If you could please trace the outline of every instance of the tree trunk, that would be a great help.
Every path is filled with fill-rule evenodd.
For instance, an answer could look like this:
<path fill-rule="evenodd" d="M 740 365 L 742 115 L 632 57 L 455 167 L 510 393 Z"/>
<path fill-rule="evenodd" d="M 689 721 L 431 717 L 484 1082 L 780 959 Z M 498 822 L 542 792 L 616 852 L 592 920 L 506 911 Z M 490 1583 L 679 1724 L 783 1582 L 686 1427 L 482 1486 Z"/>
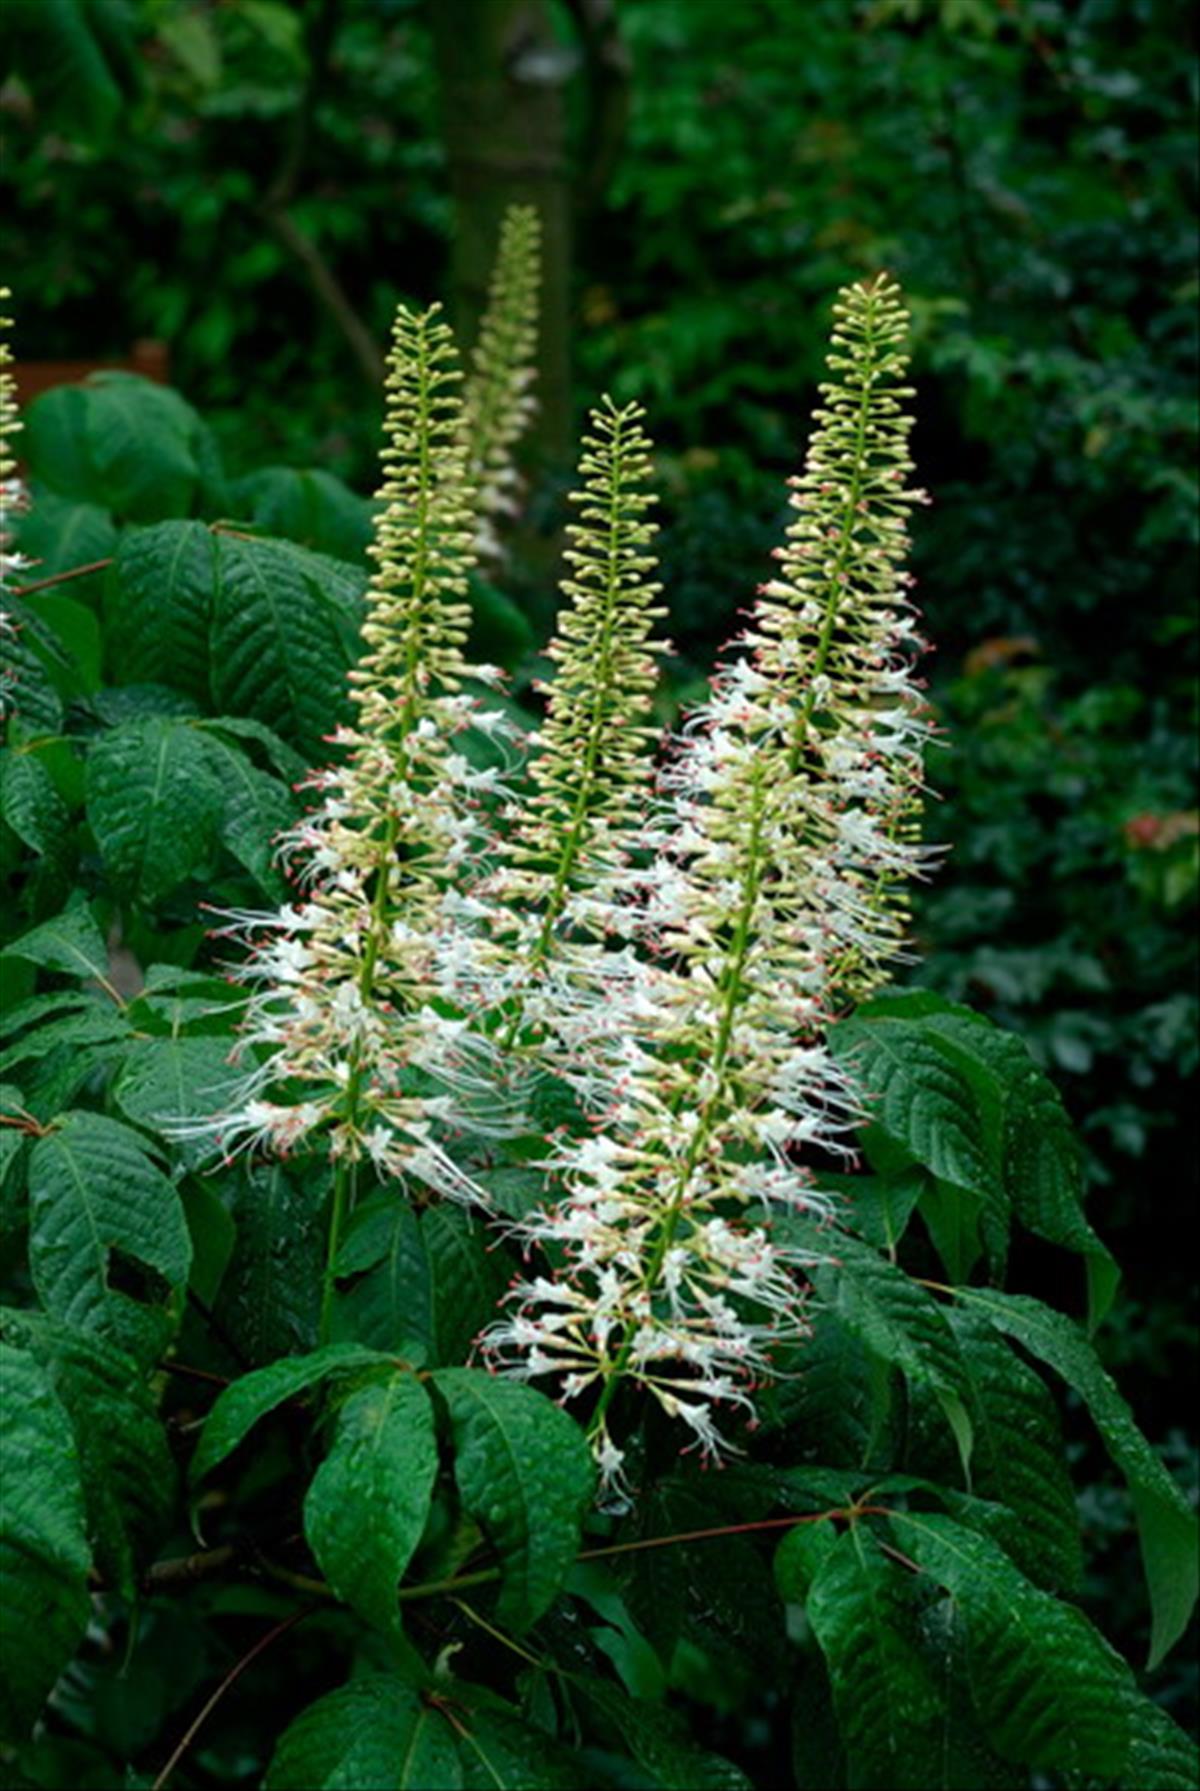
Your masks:
<path fill-rule="evenodd" d="M 538 414 L 529 438 L 533 456 L 545 466 L 563 466 L 571 453 L 570 350 L 571 183 L 568 157 L 565 86 L 577 63 L 577 53 L 557 41 L 547 0 L 430 0 L 451 190 L 456 208 L 456 231 L 451 264 L 451 313 L 460 341 L 469 346 L 475 339 L 504 210 L 513 201 L 533 204 L 541 216 L 543 267 L 538 357 Z"/>

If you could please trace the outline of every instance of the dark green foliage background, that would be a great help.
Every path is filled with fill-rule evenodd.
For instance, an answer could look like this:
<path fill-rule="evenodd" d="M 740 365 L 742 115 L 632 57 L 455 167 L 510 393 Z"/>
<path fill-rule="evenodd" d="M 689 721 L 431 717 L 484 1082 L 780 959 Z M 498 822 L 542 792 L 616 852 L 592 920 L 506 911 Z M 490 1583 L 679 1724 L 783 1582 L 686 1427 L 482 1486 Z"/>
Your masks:
<path fill-rule="evenodd" d="M 931 832 L 953 848 L 947 871 L 918 907 L 919 981 L 1012 1026 L 1054 1076 L 1087 1142 L 1093 1218 L 1125 1271 L 1125 1289 L 1099 1343 L 1148 1433 L 1185 1484 L 1197 1480 L 1189 1430 L 1194 1392 L 1193 1143 L 1186 1123 L 1196 1066 L 1195 539 L 1195 74 L 1184 7 L 1171 0 L 632 0 L 617 11 L 632 63 L 628 130 L 603 203 L 576 236 L 573 297 L 578 404 L 605 390 L 647 403 L 665 489 L 663 555 L 676 644 L 669 701 L 687 695 L 765 568 L 818 376 L 829 294 L 843 280 L 885 266 L 904 283 L 914 315 L 918 463 L 936 501 L 916 530 L 921 594 L 937 652 L 929 672 L 947 743 L 932 769 Z M 345 561 L 361 555 L 366 509 L 340 488 L 264 475 L 264 466 L 316 467 L 370 491 L 379 405 L 303 276 L 262 222 L 264 186 L 285 165 L 320 21 L 335 20 L 329 70 L 311 100 L 305 181 L 293 209 L 378 341 L 398 297 L 426 300 L 445 291 L 450 215 L 427 11 L 414 0 L 342 0 L 341 6 L 94 0 L 76 62 L 39 62 L 38 0 L 9 0 L 0 31 L 19 78 L 1 88 L 4 279 L 16 288 L 19 358 L 121 356 L 139 335 L 168 342 L 174 383 L 212 429 L 194 444 L 196 469 L 159 507 L 122 488 L 106 499 L 117 522 L 240 516 Z M 1130 1658 L 1144 1654 L 1144 1610 L 1127 1498 L 1069 1410 L 1091 1573 L 1086 1602 Z M 113 1691 L 105 1719 L 116 1751 L 135 1751 L 215 1668 L 194 1636 L 163 1637 L 164 1652 L 197 1655 L 175 1683 Z M 540 472 L 516 570 L 536 614 L 561 506 L 562 467 Z M 1083 1287 L 1038 1245 L 1024 1244 L 1014 1282 L 1078 1312 Z M 1182 1722 L 1195 1727 L 1195 1673 L 1184 1652 L 1167 1661 L 1152 1689 Z M 111 551 L 104 507 L 77 522 L 79 561 Z M 26 888 L 19 928 L 61 906 L 61 890 Z M 26 550 L 49 552 L 55 499 L 44 496 Z M 162 923 L 188 955 L 188 903 L 180 897 Z M 520 619 L 498 612 L 505 657 L 521 662 Z M 303 750 L 318 727 L 263 717 Z M 233 690 L 200 712 L 246 713 Z M 240 891 L 234 860 L 214 856 L 215 874 Z M 243 742 L 257 775 L 273 772 L 261 747 Z M 585 154 L 585 118 L 577 106 L 573 147 Z"/>

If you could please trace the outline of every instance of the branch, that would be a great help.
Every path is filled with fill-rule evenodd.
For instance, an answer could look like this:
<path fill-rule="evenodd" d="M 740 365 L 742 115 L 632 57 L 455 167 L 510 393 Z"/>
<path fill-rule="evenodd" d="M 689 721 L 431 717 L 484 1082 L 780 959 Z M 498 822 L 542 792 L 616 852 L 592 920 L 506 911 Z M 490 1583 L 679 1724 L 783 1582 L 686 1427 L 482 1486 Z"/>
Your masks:
<path fill-rule="evenodd" d="M 364 375 L 372 385 L 382 385 L 385 370 L 383 357 L 371 333 L 353 306 L 329 264 L 314 242 L 301 231 L 288 211 L 268 202 L 261 208 L 264 220 L 280 242 L 300 264 L 316 297 L 343 334 Z"/>
<path fill-rule="evenodd" d="M 292 1614 L 275 1625 L 252 1646 L 223 1678 L 186 1731 L 153 1783 L 151 1791 L 163 1791 L 171 1775 L 191 1746 L 202 1728 L 220 1701 L 255 1660 L 277 1640 L 308 1617 L 317 1606 L 308 1606 Z"/>
<path fill-rule="evenodd" d="M 293 257 L 305 274 L 318 301 L 342 333 L 369 384 L 381 386 L 385 373 L 384 357 L 363 319 L 354 307 L 332 267 L 314 242 L 299 228 L 289 208 L 296 197 L 311 145 L 313 122 L 318 99 L 327 79 L 341 0 L 321 0 L 308 41 L 309 76 L 295 111 L 277 170 L 261 205 L 262 217 L 283 248 Z"/>
<path fill-rule="evenodd" d="M 78 567 L 69 569 L 37 581 L 13 589 L 12 596 L 23 597 L 74 579 L 106 569 L 114 563 L 113 556 L 104 558 Z"/>

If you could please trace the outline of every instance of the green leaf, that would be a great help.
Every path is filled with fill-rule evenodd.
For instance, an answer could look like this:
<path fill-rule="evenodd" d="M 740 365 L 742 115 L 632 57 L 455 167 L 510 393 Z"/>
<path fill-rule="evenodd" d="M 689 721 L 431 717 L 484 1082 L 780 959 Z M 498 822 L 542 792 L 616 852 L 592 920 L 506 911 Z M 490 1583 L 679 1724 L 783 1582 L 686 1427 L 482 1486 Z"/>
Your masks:
<path fill-rule="evenodd" d="M 1079 1521 L 1074 1492 L 1065 1464 L 1063 1439 L 1057 1409 L 1045 1384 L 981 1318 L 967 1309 L 950 1310 L 947 1315 L 960 1343 L 976 1445 L 972 1460 L 972 1487 L 978 1497 L 999 1502 L 1018 1517 L 1008 1549 L 1024 1573 L 1048 1589 L 1078 1590 L 1083 1567 Z"/>
<path fill-rule="evenodd" d="M 1133 1421 L 1127 1405 L 1083 1334 L 1069 1319 L 1026 1296 L 1010 1295 L 988 1289 L 963 1289 L 958 1296 L 1064 1378 L 1085 1403 L 1109 1453 L 1127 1480 L 1135 1511 L 1152 1612 L 1151 1668 L 1159 1663 L 1185 1631 L 1196 1601 L 1198 1580 L 1197 1517 Z"/>
<path fill-rule="evenodd" d="M 67 1044 L 79 1048 L 128 1038 L 130 1030 L 123 1013 L 110 1005 L 97 1002 L 84 1011 L 70 1014 L 28 1030 L 0 1054 L 0 1072 L 12 1065 L 38 1060 Z"/>
<path fill-rule="evenodd" d="M 19 630 L 5 641 L 5 670 L 12 682 L 6 692 L 6 701 L 24 735 L 36 739 L 58 735 L 64 720 L 64 704 L 47 663 L 48 655 L 29 624 L 29 611 L 20 616 L 21 606 L 6 592 L 5 604 L 20 620 Z"/>
<path fill-rule="evenodd" d="M 194 1484 L 226 1458 L 242 1442 L 253 1426 L 282 1404 L 336 1376 L 387 1362 L 391 1359 L 355 1344 L 335 1343 L 301 1356 L 285 1358 L 241 1377 L 222 1391 L 208 1415 L 189 1472 Z"/>
<path fill-rule="evenodd" d="M 0 748 L 0 817 L 33 852 L 43 858 L 58 859 L 66 843 L 69 823 L 67 811 L 47 770 L 32 753 Z"/>
<path fill-rule="evenodd" d="M 233 1095 L 245 1082 L 245 1070 L 229 1064 L 230 1039 L 212 1036 L 168 1036 L 133 1040 L 112 1090 L 113 1098 L 124 1114 L 135 1123 L 169 1138 L 176 1136 L 180 1122 L 208 1119 L 226 1110 Z M 197 1166 L 220 1153 L 221 1147 L 215 1136 L 179 1139 L 173 1147 L 188 1166 Z"/>
<path fill-rule="evenodd" d="M 123 532 L 106 594 L 112 660 L 110 672 L 121 685 L 148 683 L 170 686 L 206 707 L 209 694 L 209 638 L 216 574 L 217 550 L 214 536 L 202 522 L 175 520 Z"/>
<path fill-rule="evenodd" d="M 50 970 L 105 983 L 109 972 L 108 952 L 99 929 L 88 908 L 81 903 L 67 909 L 54 919 L 35 928 L 11 943 L 0 956 L 13 956 Z"/>
<path fill-rule="evenodd" d="M 25 600 L 27 614 L 38 617 L 44 626 L 43 639 L 53 639 L 64 663 L 62 670 L 50 669 L 56 685 L 63 697 L 91 696 L 101 685 L 102 640 L 98 617 L 74 589 L 53 589 L 31 592 Z"/>
<path fill-rule="evenodd" d="M 846 1791 L 846 1776 L 844 1751 L 833 1707 L 832 1691 L 823 1657 L 811 1642 L 799 1652 L 796 1671 L 797 1679 L 791 1698 L 791 1763 L 797 1791 Z"/>
<path fill-rule="evenodd" d="M 224 533 L 217 536 L 218 577 L 211 644 L 213 694 L 220 708 L 257 718 L 297 748 L 311 762 L 323 756 L 326 737 L 347 714 L 346 673 L 359 652 L 358 628 L 366 573 L 285 542 L 260 540 Z"/>
<path fill-rule="evenodd" d="M 161 1277 L 171 1290 L 185 1286 L 190 1262 L 190 1241 L 175 1187 L 149 1157 L 145 1139 L 126 1125 L 92 1112 L 74 1111 L 63 1115 L 49 1134 L 36 1142 L 29 1161 L 30 1267 L 35 1286 L 48 1312 L 81 1330 L 106 1332 L 120 1340 L 131 1299 L 110 1285 L 114 1254 Z"/>
<path fill-rule="evenodd" d="M 715 1549 L 711 1540 L 631 1551 L 613 1563 L 628 1610 L 668 1668 L 681 1636 L 733 1670 L 744 1664 L 770 1682 L 786 1645 L 781 1615 L 761 1551 L 743 1536 L 730 1535 Z M 681 1468 L 653 1480 L 639 1499 L 620 1540 L 687 1534 L 725 1524 L 734 1525 L 766 1515 L 786 1494 L 774 1471 L 731 1465 L 719 1475 Z"/>
<path fill-rule="evenodd" d="M 815 1309 L 809 1336 L 793 1351 L 782 1353 L 779 1364 L 786 1376 L 764 1394 L 764 1422 L 773 1430 L 785 1425 L 803 1459 L 853 1468 L 887 1455 L 888 1428 L 892 1415 L 891 1374 L 832 1311 Z"/>
<path fill-rule="evenodd" d="M 214 1316 L 242 1358 L 257 1364 L 310 1349 L 316 1340 L 325 1249 L 323 1215 L 325 1188 L 296 1180 L 282 1164 L 250 1168 L 239 1158 L 231 1209 L 237 1237 L 222 1283 Z"/>
<path fill-rule="evenodd" d="M 145 904 L 152 904 L 179 885 L 208 854 L 222 811 L 222 789 L 210 766 L 207 745 L 186 721 L 150 716 L 112 730 L 92 744 L 87 761 L 87 816 L 106 864 L 115 879 Z"/>
<path fill-rule="evenodd" d="M 464 1791 L 587 1791 L 588 1784 L 577 1755 L 552 1740 L 543 1730 L 523 1723 L 506 1711 L 481 1704 L 471 1704 L 459 1719 L 458 1748 Z"/>
<path fill-rule="evenodd" d="M 922 1614 L 922 1636 L 941 1701 L 938 1730 L 927 1756 L 930 1769 L 930 1791 L 1027 1791 L 1029 1776 L 1020 1766 L 999 1757 L 982 1732 L 971 1695 L 969 1643 L 966 1625 L 956 1601 L 946 1596 L 927 1606 Z"/>
<path fill-rule="evenodd" d="M 965 1469 L 969 1463 L 972 1439 L 970 1419 L 965 1405 L 965 1380 L 959 1348 L 945 1314 L 928 1293 L 898 1267 L 855 1238 L 840 1233 L 832 1245 L 836 1260 L 819 1265 L 813 1275 L 814 1285 L 845 1326 L 882 1360 L 898 1367 L 908 1380 L 930 1387 L 942 1407 L 957 1443 Z"/>
<path fill-rule="evenodd" d="M 85 390 L 88 401 L 85 423 L 88 451 L 99 479 L 103 502 L 124 520 L 146 522 L 187 514 L 196 498 L 203 476 L 202 425 L 197 415 L 177 392 L 132 373 L 108 372 L 92 375 Z"/>
<path fill-rule="evenodd" d="M 240 749 L 210 735 L 203 740 L 209 763 L 221 790 L 223 803 L 219 829 L 222 843 L 251 874 L 266 894 L 280 900 L 287 895 L 287 882 L 274 860 L 279 837 L 296 820 L 296 805 L 289 790 L 275 778 L 257 769 Z"/>
<path fill-rule="evenodd" d="M 18 550 L 37 562 L 36 579 L 45 579 L 106 559 L 113 554 L 119 536 L 109 510 L 97 504 L 75 502 L 47 487 L 35 486 L 30 493 L 30 508 L 18 521 L 16 533 Z M 100 575 L 89 576 L 86 582 L 90 586 L 94 576 L 98 583 Z"/>
<path fill-rule="evenodd" d="M 338 1261 L 339 1277 L 359 1276 L 339 1297 L 339 1330 L 377 1348 L 400 1348 L 410 1340 L 421 1343 L 426 1361 L 435 1366 L 461 1361 L 475 1338 L 491 1317 L 506 1285 L 506 1270 L 499 1256 L 488 1248 L 487 1231 L 476 1217 L 449 1206 L 431 1207 L 418 1218 L 407 1203 L 392 1191 L 367 1200 L 357 1212 Z"/>
<path fill-rule="evenodd" d="M 777 1589 L 785 1602 L 803 1604 L 806 1600 L 814 1578 L 838 1544 L 839 1538 L 835 1525 L 828 1518 L 814 1523 L 800 1525 L 786 1534 L 776 1549 L 773 1561 L 773 1573 Z"/>
<path fill-rule="evenodd" d="M 162 1539 L 172 1515 L 176 1477 L 175 1466 L 152 1395 L 135 1359 L 98 1336 L 89 1336 L 38 1314 L 0 1310 L 0 1341 L 25 1350 L 43 1368 L 70 1419 L 82 1478 L 88 1532 L 99 1567 L 129 1599 L 134 1595 L 137 1563 L 149 1558 Z"/>
<path fill-rule="evenodd" d="M 0 1012 L 0 1035 L 7 1036 L 48 1017 L 74 1011 L 87 1010 L 99 1004 L 100 998 L 92 989 L 76 989 L 47 991 L 19 1000 L 11 1007 Z"/>
<path fill-rule="evenodd" d="M 356 561 L 364 555 L 372 534 L 372 505 L 327 471 L 274 466 L 261 468 L 240 480 L 231 496 L 236 508 L 270 535 L 282 537 L 314 551 L 346 561 Z"/>
<path fill-rule="evenodd" d="M 1200 1778 L 1200 1750 L 1187 1733 L 1159 1706 L 1146 1697 L 1138 1696 L 1131 1713 L 1131 1734 L 1128 1760 L 1120 1782 L 1131 1791 L 1193 1791 Z"/>
<path fill-rule="evenodd" d="M 1082 1214 L 1081 1154 L 1057 1091 L 1033 1062 L 1022 1042 L 969 1011 L 920 990 L 878 997 L 832 1031 L 831 1043 L 837 1055 L 850 1062 L 873 1098 L 874 1124 L 941 1182 L 978 1197 L 981 1234 L 994 1268 L 1004 1266 L 1010 1211 L 1037 1236 L 1082 1254 L 1087 1264 L 1091 1325 L 1097 1324 L 1111 1305 L 1118 1277 L 1115 1263 Z M 934 1230 L 948 1238 L 946 1214 L 934 1214 Z M 953 1274 L 960 1245 L 956 1237 L 947 1264 Z"/>
<path fill-rule="evenodd" d="M 918 1645 L 916 1615 L 908 1581 L 896 1563 L 888 1559 L 870 1533 L 858 1525 L 829 1548 L 817 1568 L 805 1604 L 806 1613 L 826 1661 L 847 1759 L 849 1784 L 859 1791 L 926 1791 L 930 1784 L 930 1750 L 941 1706 L 936 1686 Z"/>
<path fill-rule="evenodd" d="M 261 747 L 273 770 L 291 786 L 305 776 L 308 768 L 305 760 L 264 724 L 247 717 L 218 716 L 204 719 L 198 724 L 204 732 L 214 734 L 219 738 L 227 737 L 236 743 L 251 742 Z"/>
<path fill-rule="evenodd" d="M 193 1256 L 188 1288 L 206 1306 L 211 1307 L 216 1299 L 236 1242 L 236 1228 L 227 1206 L 218 1193 L 211 1176 L 190 1176 L 181 1183 L 181 1199 L 192 1245 Z"/>
<path fill-rule="evenodd" d="M 890 1520 L 902 1550 L 954 1598 L 966 1627 L 972 1697 L 985 1732 L 1002 1757 L 1033 1767 L 1111 1780 L 1122 1772 L 1131 1736 L 1127 1708 L 1133 1685 L 1128 1668 L 1080 1612 L 1032 1586 L 995 1542 L 937 1514 L 895 1513 Z"/>
<path fill-rule="evenodd" d="M 425 1528 L 439 1463 L 432 1407 L 424 1387 L 410 1372 L 392 1371 L 348 1392 L 338 1403 L 332 1441 L 327 1456 L 312 1481 L 304 1506 L 304 1530 L 317 1560 L 334 1590 L 369 1622 L 390 1630 L 398 1620 L 397 1588 Z"/>
<path fill-rule="evenodd" d="M 131 372 L 109 371 L 93 374 L 85 385 L 56 387 L 34 401 L 26 414 L 23 445 L 32 474 L 66 498 L 107 508 L 123 521 L 147 523 L 190 514 L 205 482 L 217 472 L 212 438 L 195 412 L 177 392 Z"/>
<path fill-rule="evenodd" d="M 850 1064 L 870 1098 L 873 1124 L 904 1147 L 911 1161 L 921 1164 L 940 1179 L 984 1192 L 994 1201 L 998 1194 L 972 1091 L 923 1026 L 924 1009 L 910 1005 L 922 999 L 922 992 L 869 1003 L 830 1031 L 830 1045 L 836 1056 Z"/>
<path fill-rule="evenodd" d="M 498 1550 L 503 1576 L 497 1610 L 501 1620 L 520 1630 L 532 1624 L 553 1602 L 578 1551 L 581 1521 L 594 1491 L 594 1466 L 583 1434 L 571 1418 L 538 1391 L 476 1370 L 456 1368 L 440 1370 L 433 1379 L 449 1410 L 455 1450 L 455 1479 L 464 1505 Z"/>
<path fill-rule="evenodd" d="M 678 1714 L 662 1706 L 630 1698 L 616 1685 L 596 1678 L 573 1675 L 572 1685 L 604 1718 L 641 1767 L 647 1771 L 661 1791 L 751 1791 L 751 1783 L 735 1764 L 694 1744 Z"/>
<path fill-rule="evenodd" d="M 126 9 L 110 6 L 103 10 L 85 0 L 38 0 L 35 5 L 5 9 L 6 22 L 0 25 L 3 47 L 34 96 L 40 116 L 54 120 L 58 129 L 72 136 L 105 137 L 115 123 L 130 91 L 135 88 L 138 66 L 132 31 L 132 18 Z"/>
<path fill-rule="evenodd" d="M 13 1743 L 24 1738 L 85 1629 L 91 1607 L 85 1584 L 90 1563 L 76 1450 L 68 1418 L 44 1370 L 27 1353 L 0 1342 L 0 1585 L 0 1654 L 5 1668 L 0 1678 L 0 1739 Z"/>
<path fill-rule="evenodd" d="M 820 1189 L 836 1194 L 845 1204 L 839 1208 L 839 1222 L 880 1251 L 886 1252 L 893 1258 L 918 1201 L 928 1184 L 928 1177 L 918 1170 L 910 1170 L 892 1178 L 880 1175 L 822 1175 L 819 1183 Z"/>
<path fill-rule="evenodd" d="M 459 1791 L 463 1784 L 454 1728 L 434 1703 L 399 1678 L 373 1675 L 362 1677 L 316 1701 L 291 1724 L 279 1742 L 264 1781 L 265 1791 Z"/>

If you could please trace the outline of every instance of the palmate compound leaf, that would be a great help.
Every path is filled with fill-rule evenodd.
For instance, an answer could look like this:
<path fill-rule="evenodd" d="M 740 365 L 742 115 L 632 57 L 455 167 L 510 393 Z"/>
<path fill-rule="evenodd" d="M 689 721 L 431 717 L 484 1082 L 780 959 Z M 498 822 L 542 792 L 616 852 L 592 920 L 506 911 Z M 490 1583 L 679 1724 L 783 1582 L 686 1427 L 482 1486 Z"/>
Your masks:
<path fill-rule="evenodd" d="M 217 539 L 217 577 L 210 642 L 211 677 L 215 701 L 224 710 L 258 719 L 314 763 L 326 756 L 326 738 L 348 713 L 345 675 L 360 649 L 358 630 L 366 572 L 283 541 L 261 540 L 222 531 Z"/>
<path fill-rule="evenodd" d="M 346 1393 L 337 1403 L 328 1453 L 312 1480 L 304 1505 L 304 1529 L 313 1553 L 334 1590 L 369 1622 L 388 1630 L 398 1621 L 397 1587 L 425 1528 L 439 1464 L 433 1410 L 425 1388 L 410 1371 L 394 1368 L 374 1374 Z"/>
<path fill-rule="evenodd" d="M 1119 1276 L 1114 1262 L 1083 1216 L 1081 1154 L 1057 1091 L 1032 1061 L 1023 1043 L 974 1013 L 924 991 L 903 991 L 870 1001 L 830 1035 L 834 1050 L 852 1065 L 873 1100 L 872 1118 L 890 1141 L 944 1184 L 948 1198 L 957 1188 L 979 1202 L 979 1225 L 994 1269 L 1003 1267 L 1011 1218 L 1015 1216 L 1035 1235 L 1083 1255 L 1087 1266 L 1091 1325 L 1097 1324 L 1110 1307 Z"/>
<path fill-rule="evenodd" d="M 1035 1768 L 1118 1783 L 1127 1763 L 1131 1735 L 1130 1712 L 1138 1697 L 1129 1669 L 1078 1609 L 1057 1600 L 1028 1582 L 1003 1550 L 991 1540 L 935 1513 L 895 1513 L 889 1520 L 900 1550 L 953 1597 L 966 1628 L 969 1676 L 975 1709 L 989 1741 L 1004 1758 Z"/>
<path fill-rule="evenodd" d="M 35 1287 L 48 1313 L 81 1330 L 101 1332 L 121 1342 L 146 1305 L 111 1286 L 115 1255 L 160 1279 L 172 1291 L 186 1285 L 192 1249 L 177 1190 L 152 1160 L 146 1138 L 121 1122 L 87 1111 L 69 1111 L 34 1145 L 29 1162 L 30 1266 Z"/>
<path fill-rule="evenodd" d="M 1066 1380 L 1084 1402 L 1109 1453 L 1127 1481 L 1135 1511 L 1152 1612 L 1151 1667 L 1158 1664 L 1186 1629 L 1196 1602 L 1198 1577 L 1197 1520 L 1187 1501 L 1136 1426 L 1128 1407 L 1084 1335 L 1072 1321 L 1029 1297 L 985 1289 L 961 1289 L 958 1298 L 997 1329 L 1016 1339 L 1024 1348 Z"/>
<path fill-rule="evenodd" d="M 122 724 L 101 735 L 89 749 L 86 770 L 86 815 L 107 868 L 119 886 L 144 904 L 152 904 L 175 889 L 204 859 L 212 847 L 223 806 L 221 786 L 210 765 L 205 743 L 186 720 L 152 715 Z"/>
<path fill-rule="evenodd" d="M 90 1564 L 77 1450 L 68 1417 L 45 1370 L 25 1351 L 0 1342 L 0 1661 L 0 1741 L 22 1741 L 83 1633 L 90 1607 L 85 1583 Z"/>
<path fill-rule="evenodd" d="M 134 1594 L 136 1565 L 157 1546 L 171 1517 L 176 1476 L 173 1459 L 146 1378 L 133 1358 L 100 1337 L 87 1335 L 42 1315 L 0 1309 L 0 1341 L 25 1352 L 42 1367 L 69 1417 L 82 1478 L 88 1532 L 99 1568 L 128 1598 Z"/>
<path fill-rule="evenodd" d="M 208 527 L 197 520 L 174 520 L 125 531 L 121 537 L 107 588 L 105 605 L 111 644 L 110 676 L 124 685 L 149 684 L 169 686 L 206 707 L 209 699 L 209 643 L 216 574 L 216 541 Z"/>
<path fill-rule="evenodd" d="M 454 1446 L 454 1474 L 462 1502 L 497 1550 L 503 1575 L 496 1609 L 501 1621 L 520 1631 L 532 1624 L 552 1604 L 578 1551 L 581 1521 L 594 1492 L 595 1470 L 583 1433 L 568 1415 L 537 1390 L 474 1369 L 454 1368 L 437 1371 L 432 1378 L 448 1409 Z"/>
<path fill-rule="evenodd" d="M 848 1767 L 848 1783 L 858 1791 L 930 1791 L 930 1757 L 937 1733 L 941 1704 L 936 1684 L 918 1643 L 916 1607 L 909 1582 L 867 1529 L 857 1526 L 835 1539 L 820 1525 L 815 1538 L 790 1545 L 780 1570 L 786 1589 L 791 1586 L 799 1548 L 821 1553 L 806 1594 L 805 1611 L 826 1661 Z"/>

